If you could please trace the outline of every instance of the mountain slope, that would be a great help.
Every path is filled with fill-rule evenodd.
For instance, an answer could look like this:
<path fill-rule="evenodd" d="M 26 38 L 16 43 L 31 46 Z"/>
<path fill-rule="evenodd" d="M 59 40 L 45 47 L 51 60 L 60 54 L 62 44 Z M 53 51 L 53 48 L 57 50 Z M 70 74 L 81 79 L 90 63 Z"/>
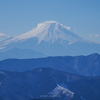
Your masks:
<path fill-rule="evenodd" d="M 37 25 L 37 27 L 26 33 L 21 35 L 8 40 L 4 41 L 0 43 L 1 44 L 0 47 L 3 48 L 2 51 L 14 48 L 27 49 L 31 49 L 37 51 L 46 55 L 47 56 L 57 56 L 74 55 L 86 55 L 92 53 L 100 53 L 100 44 L 97 44 L 86 40 L 80 37 L 69 30 L 69 28 L 57 22 L 53 21 L 48 21 L 41 23 Z"/>
<path fill-rule="evenodd" d="M 8 36 L 2 33 L 0 33 L 0 41 L 2 41 L 6 39 L 10 38 L 10 36 Z"/>
<path fill-rule="evenodd" d="M 13 37 L 5 35 L 6 34 L 0 33 L 0 49 L 2 49 L 6 48 L 1 46 L 5 44 L 2 44 L 6 41 L 7 41 L 13 38 Z"/>
<path fill-rule="evenodd" d="M 90 100 L 99 100 L 100 98 L 100 94 L 99 96 L 100 90 L 100 77 L 87 77 L 79 76 L 63 72 L 51 69 L 48 69 L 41 68 L 33 70 L 27 72 L 23 72 L 23 73 L 16 72 L 0 71 L 0 100 L 26 100 L 43 99 L 50 98 L 54 100 Z M 61 92 L 59 92 L 59 97 L 57 97 L 58 89 L 59 88 L 59 91 L 64 90 Z M 55 95 L 55 97 L 51 97 L 54 95 Z M 64 86 L 65 85 L 67 86 L 67 88 Z M 57 90 L 56 92 L 54 91 Z M 63 83 L 64 85 L 62 85 Z M 58 85 L 59 83 L 59 86 Z"/>
<path fill-rule="evenodd" d="M 64 99 L 68 99 L 66 98 L 71 99 L 72 99 L 74 95 L 74 92 L 73 92 L 66 88 L 57 84 L 58 85 L 54 88 L 55 89 L 50 92 L 49 91 L 49 95 L 51 95 L 53 97 L 60 97 L 61 95 L 65 95 Z"/>
<path fill-rule="evenodd" d="M 98 54 L 90 54 L 92 55 L 84 56 L 74 56 L 76 57 L 71 56 L 57 57 L 49 57 L 45 58 L 31 59 L 9 59 L 1 61 L 0 62 L 0 69 L 2 70 L 17 71 L 25 71 L 37 68 L 52 68 L 63 71 L 72 73 L 80 75 L 91 76 L 100 76 L 100 55 Z"/>
<path fill-rule="evenodd" d="M 43 41 L 51 43 L 51 44 L 55 42 L 55 41 L 62 40 L 58 42 L 65 41 L 66 41 L 67 44 L 69 44 L 79 41 L 84 41 L 85 43 L 85 40 L 71 32 L 68 28 L 68 27 L 61 24 L 57 22 L 53 21 L 46 21 L 46 22 L 38 24 L 37 27 L 30 31 L 26 33 L 19 36 L 15 37 L 14 38 L 7 41 L 6 43 L 9 43 L 7 44 L 19 41 L 24 41 L 31 38 L 37 38 L 38 40 L 39 45 L 42 41 Z"/>
<path fill-rule="evenodd" d="M 40 58 L 45 56 L 45 55 L 39 52 L 29 49 L 23 49 L 13 48 L 13 49 L 6 51 L 4 51 L 0 52 L 0 60 L 7 59 L 12 58 L 10 59 L 17 58 L 23 59 L 28 58 Z"/>

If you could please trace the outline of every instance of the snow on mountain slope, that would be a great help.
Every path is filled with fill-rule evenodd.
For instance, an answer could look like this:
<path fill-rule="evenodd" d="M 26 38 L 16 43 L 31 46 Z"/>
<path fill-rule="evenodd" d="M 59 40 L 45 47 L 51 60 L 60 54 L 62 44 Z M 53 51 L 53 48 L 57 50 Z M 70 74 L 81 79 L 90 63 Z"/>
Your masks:
<path fill-rule="evenodd" d="M 0 41 L 2 41 L 10 37 L 11 36 L 8 36 L 2 33 L 0 33 Z"/>
<path fill-rule="evenodd" d="M 39 52 L 42 53 L 47 56 L 57 56 L 74 55 L 85 55 L 93 53 L 100 53 L 100 44 L 97 44 L 84 39 L 75 34 L 69 30 L 69 27 L 63 25 L 55 21 L 45 21 L 45 22 L 38 24 L 37 27 L 26 33 L 12 38 L 6 40 L 2 42 L 1 40 L 0 45 L 1 50 L 0 51 L 6 51 L 14 48 L 25 49 L 31 49 Z"/>
<path fill-rule="evenodd" d="M 57 97 L 63 95 L 67 96 L 68 97 L 73 98 L 74 92 L 70 91 L 70 90 L 59 85 L 57 85 L 55 89 L 48 94 L 54 96 L 52 97 Z"/>
<path fill-rule="evenodd" d="M 5 45 L 3 43 L 8 40 L 12 38 L 11 36 L 8 36 L 2 33 L 0 33 L 0 45 Z M 3 49 L 5 47 L 0 47 L 0 49 Z"/>
<path fill-rule="evenodd" d="M 63 25 L 55 21 L 45 21 L 45 22 L 38 24 L 37 27 L 26 33 L 19 36 L 15 37 L 14 38 L 9 40 L 4 43 L 7 44 L 20 41 L 24 41 L 31 38 L 37 38 L 38 40 L 38 44 L 39 44 L 43 41 L 51 43 L 55 43 L 53 42 L 61 40 L 60 41 L 60 42 L 65 41 L 66 41 L 67 44 L 71 44 L 78 41 L 85 41 L 85 40 L 73 33 L 69 30 L 69 27 Z"/>
<path fill-rule="evenodd" d="M 38 24 L 37 28 L 32 30 L 30 33 L 27 33 L 19 37 L 19 38 L 24 39 L 22 38 L 26 39 L 24 38 L 28 39 L 26 38 L 37 37 L 38 39 L 39 44 L 41 41 L 51 42 L 52 43 L 59 39 L 66 40 L 70 43 L 70 42 L 74 42 L 78 40 L 81 40 L 81 38 L 77 36 L 68 30 L 68 27 L 65 26 L 54 21 L 46 21 L 46 22 Z"/>

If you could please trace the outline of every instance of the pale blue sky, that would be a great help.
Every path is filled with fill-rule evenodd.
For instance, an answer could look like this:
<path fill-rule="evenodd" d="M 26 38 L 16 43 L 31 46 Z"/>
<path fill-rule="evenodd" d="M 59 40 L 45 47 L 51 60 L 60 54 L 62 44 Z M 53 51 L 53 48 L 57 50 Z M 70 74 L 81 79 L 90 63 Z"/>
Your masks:
<path fill-rule="evenodd" d="M 100 43 L 100 0 L 0 0 L 0 33 L 4 33 L 11 36 L 14 36 L 22 34 L 30 30 L 38 24 L 38 23 L 49 20 L 54 20 L 58 22 L 67 26 L 71 27 L 71 31 L 87 39 Z"/>

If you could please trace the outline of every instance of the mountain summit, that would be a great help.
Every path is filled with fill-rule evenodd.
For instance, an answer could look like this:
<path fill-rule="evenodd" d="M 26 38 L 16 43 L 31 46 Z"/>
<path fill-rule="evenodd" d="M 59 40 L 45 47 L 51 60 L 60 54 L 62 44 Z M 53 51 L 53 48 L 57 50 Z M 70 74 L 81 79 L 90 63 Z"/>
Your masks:
<path fill-rule="evenodd" d="M 25 40 L 32 38 L 37 38 L 38 40 L 38 44 L 39 44 L 43 41 L 50 43 L 54 43 L 54 42 L 58 41 L 63 44 L 68 43 L 66 44 L 71 44 L 76 42 L 79 41 L 85 41 L 85 40 L 73 33 L 69 30 L 70 28 L 59 23 L 55 21 L 45 21 L 45 22 L 38 24 L 37 27 L 26 33 L 16 37 L 6 42 L 10 43 L 15 41 L 19 41 L 20 39 L 20 41 Z"/>
<path fill-rule="evenodd" d="M 57 56 L 74 55 L 78 55 L 94 53 L 100 53 L 100 44 L 97 44 L 84 39 L 74 33 L 70 31 L 70 28 L 55 21 L 46 21 L 42 23 L 39 23 L 37 26 L 37 27 L 31 30 L 30 31 L 18 36 L 0 42 L 0 48 L 4 48 L 1 50 L 8 50 L 13 48 L 26 49 L 31 49 L 40 52 L 45 55 L 48 56 Z"/>

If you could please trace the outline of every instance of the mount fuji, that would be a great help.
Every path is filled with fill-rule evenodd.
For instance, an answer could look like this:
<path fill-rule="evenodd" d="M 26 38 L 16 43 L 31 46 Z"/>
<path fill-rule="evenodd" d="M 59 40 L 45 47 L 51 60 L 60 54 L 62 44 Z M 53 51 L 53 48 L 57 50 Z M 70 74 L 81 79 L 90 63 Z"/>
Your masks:
<path fill-rule="evenodd" d="M 5 52 L 12 49 L 16 48 L 21 49 L 30 49 L 38 52 L 41 53 L 46 56 L 57 56 L 74 55 L 86 55 L 92 53 L 100 53 L 100 44 L 97 44 L 95 43 L 84 39 L 74 33 L 70 31 L 69 27 L 63 25 L 55 21 L 45 21 L 45 22 L 38 24 L 37 27 L 26 33 L 12 38 L 6 39 L 2 41 L 0 41 L 0 46 L 1 52 Z"/>

